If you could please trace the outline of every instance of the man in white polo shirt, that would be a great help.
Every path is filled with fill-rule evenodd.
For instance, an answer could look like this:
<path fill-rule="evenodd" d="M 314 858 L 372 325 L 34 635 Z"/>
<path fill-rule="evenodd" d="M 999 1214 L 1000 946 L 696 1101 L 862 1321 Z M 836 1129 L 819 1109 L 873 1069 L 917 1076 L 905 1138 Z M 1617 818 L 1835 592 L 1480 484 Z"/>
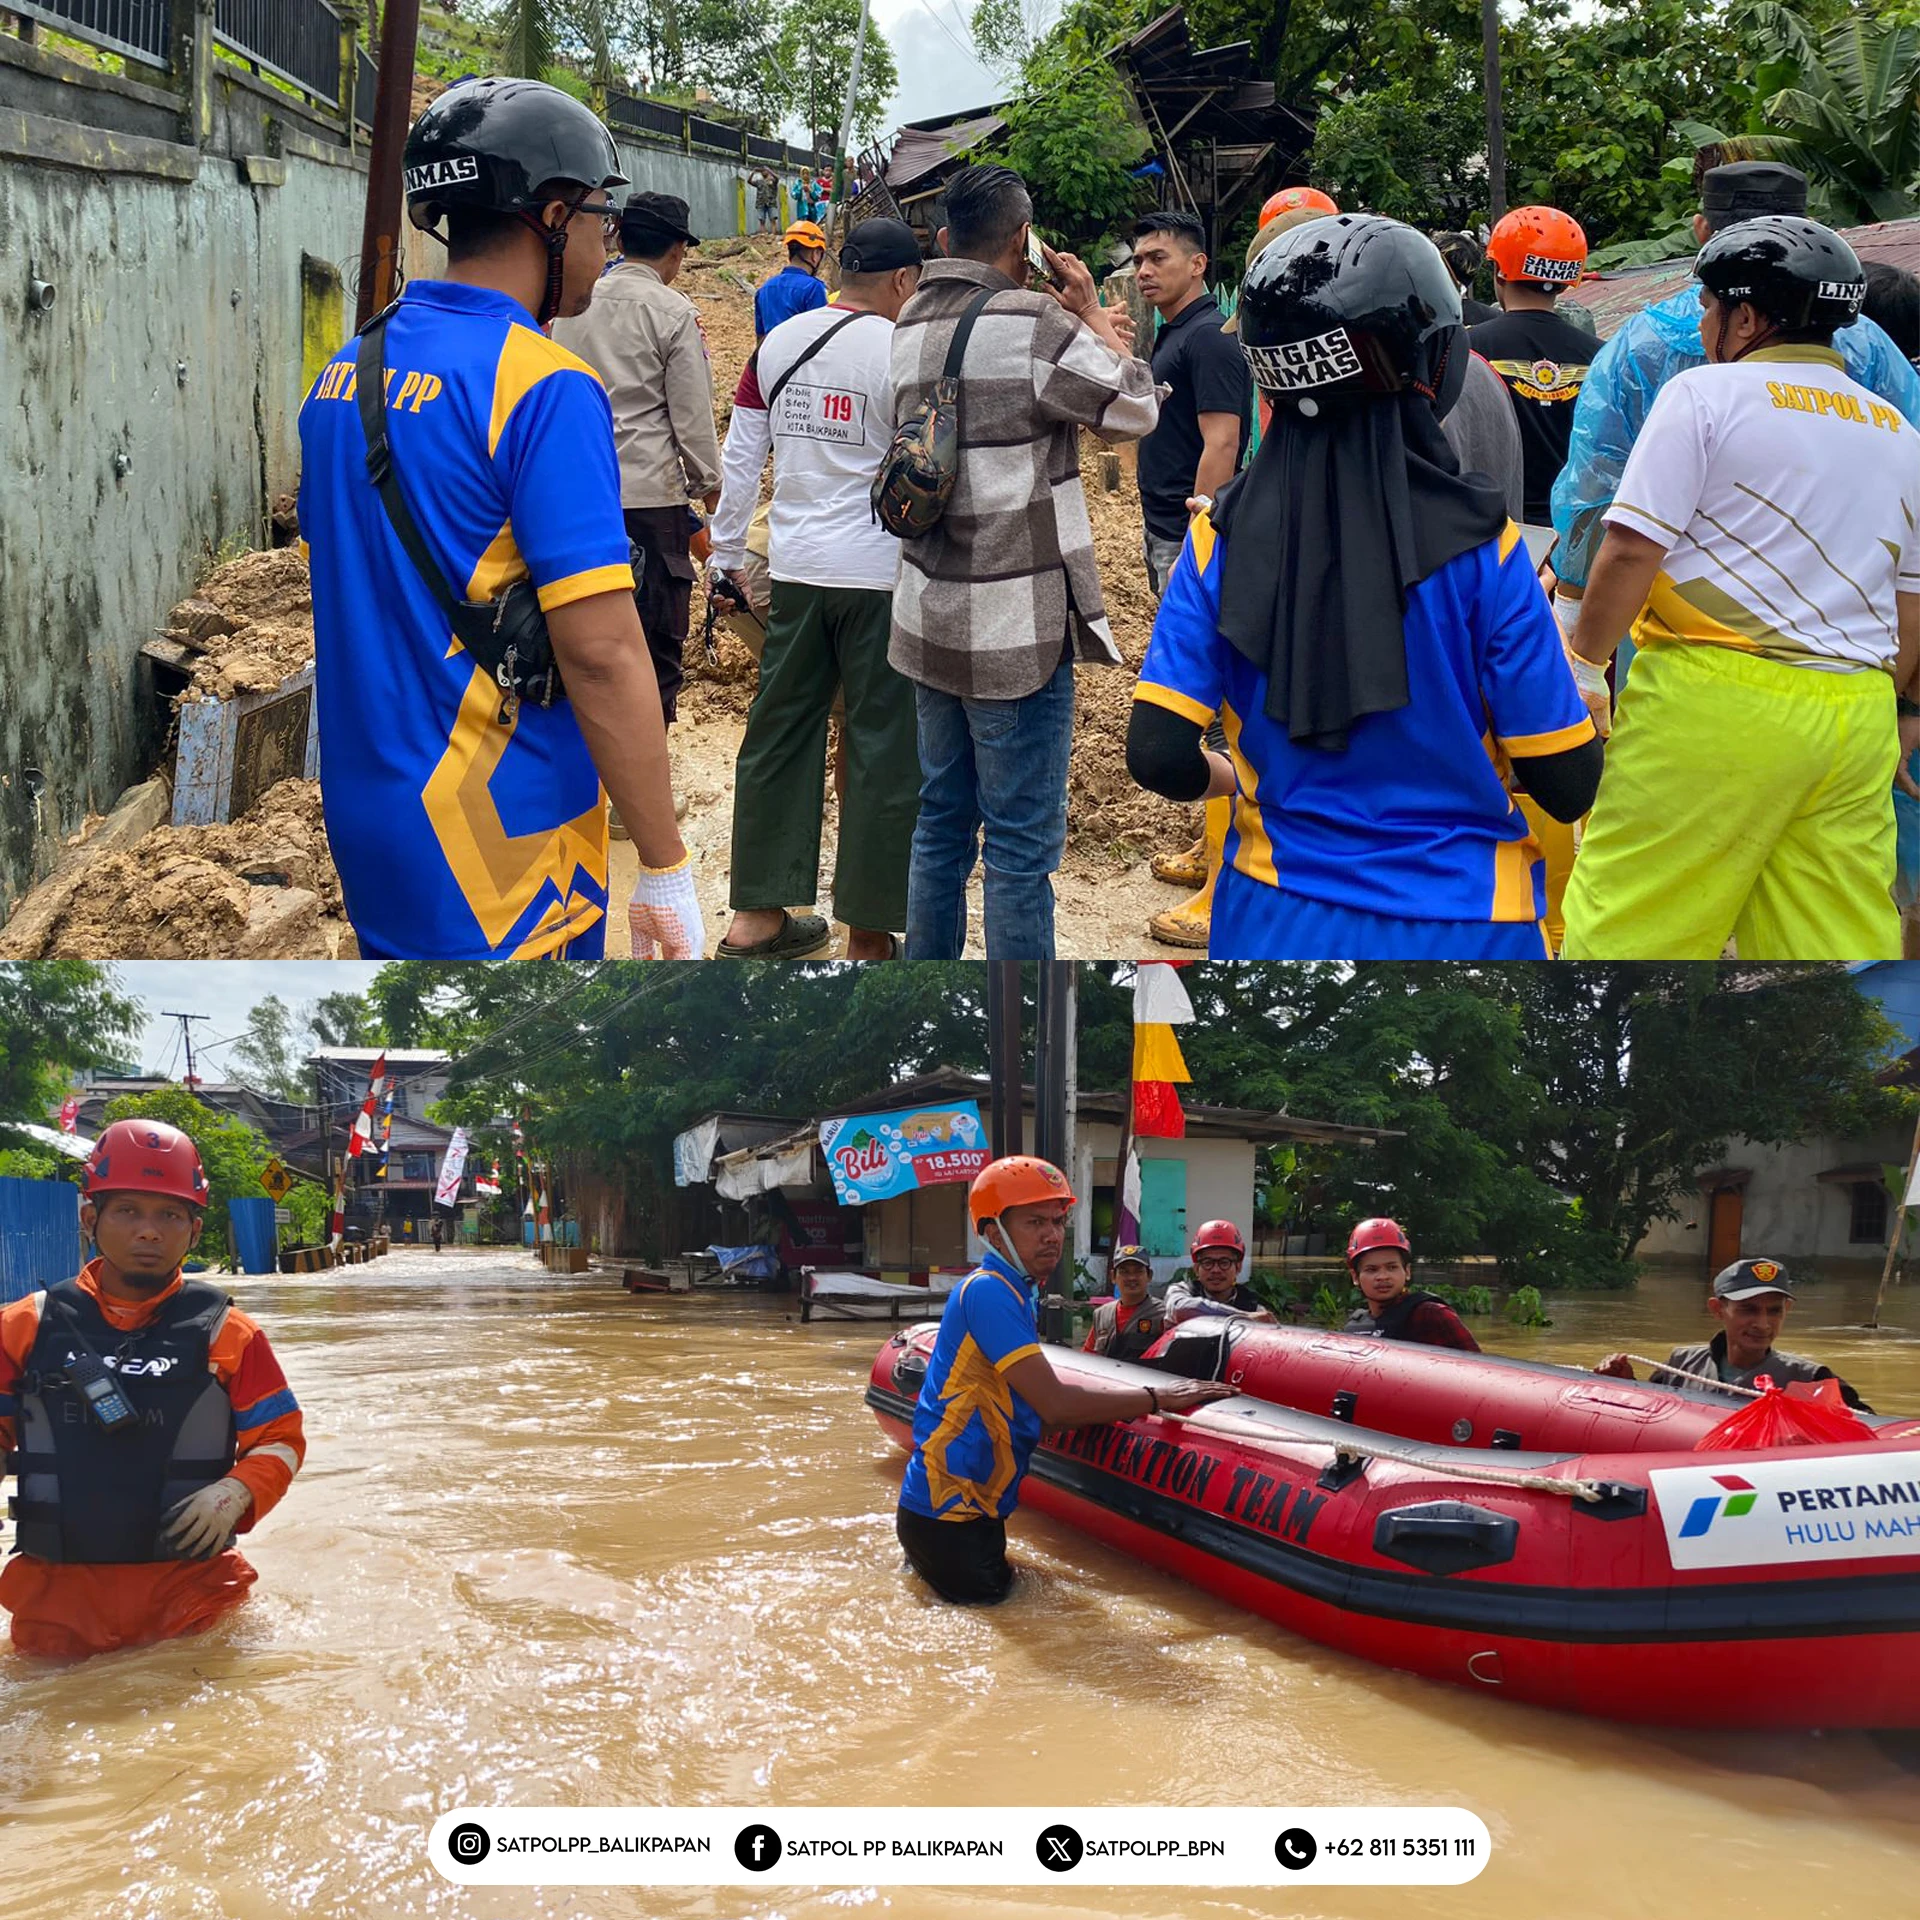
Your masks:
<path fill-rule="evenodd" d="M 1598 726 L 1608 726 L 1604 664 L 1630 623 L 1639 652 L 1619 710 L 1598 797 L 1566 897 L 1566 955 L 1575 958 L 1715 958 L 1733 936 L 1742 960 L 1899 958 L 1901 933 L 1890 895 L 1896 844 L 1891 795 L 1903 732 L 1920 728 L 1896 715 L 1896 690 L 1910 697 L 1920 650 L 1920 437 L 1895 408 L 1847 375 L 1831 336 L 1857 316 L 1866 280 L 1855 253 L 1835 232 L 1800 217 L 1773 216 L 1741 222 L 1709 240 L 1696 261 L 1708 366 L 1680 373 L 1661 390 L 1624 470 L 1572 638 L 1573 665 Z"/>
<path fill-rule="evenodd" d="M 914 689 L 887 661 L 898 544 L 871 513 L 871 485 L 892 435 L 893 405 L 889 365 L 894 319 L 919 282 L 922 255 L 912 230 L 897 220 L 874 218 L 853 229 L 842 251 L 839 302 L 792 316 L 768 332 L 740 379 L 724 451 L 722 496 L 710 528 L 717 576 L 745 565 L 747 536 L 769 443 L 775 456 L 768 553 L 772 592 L 759 684 L 736 765 L 730 896 L 735 918 L 717 951 L 721 957 L 810 958 L 828 951 L 832 932 L 824 918 L 786 909 L 814 899 L 818 880 L 828 719 L 837 691 L 844 687 L 847 789 L 839 820 L 833 910 L 849 930 L 848 959 L 892 958 L 906 914 L 908 861 L 918 808 L 920 774 Z"/>

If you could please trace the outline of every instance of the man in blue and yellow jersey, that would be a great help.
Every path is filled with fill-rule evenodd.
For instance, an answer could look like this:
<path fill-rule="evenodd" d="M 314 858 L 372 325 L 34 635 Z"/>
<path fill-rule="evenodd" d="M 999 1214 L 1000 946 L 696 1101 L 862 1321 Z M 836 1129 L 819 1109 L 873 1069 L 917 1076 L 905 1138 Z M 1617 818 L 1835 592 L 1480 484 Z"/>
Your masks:
<path fill-rule="evenodd" d="M 690 865 L 675 824 L 659 692 L 636 611 L 609 405 L 599 377 L 540 330 L 554 316 L 584 311 L 603 266 L 619 165 L 610 135 L 581 103 L 538 81 L 487 78 L 449 90 L 425 110 L 408 138 L 404 167 L 410 219 L 427 231 L 446 220 L 447 278 L 416 283 L 321 373 L 303 409 L 300 520 L 311 558 L 323 803 L 328 836 L 364 958 L 596 957 L 603 951 L 608 900 L 608 793 L 631 833 L 642 867 L 628 916 L 636 956 L 699 957 L 704 939 Z M 383 372 L 384 407 L 362 402 L 360 365 Z M 480 657 L 503 632 L 515 638 L 497 661 Z M 385 436 L 385 459 L 369 460 L 369 427 Z M 536 683 L 521 676 L 536 661 L 555 669 Z"/>
<path fill-rule="evenodd" d="M 1171 1379 L 1153 1387 L 1075 1385 L 1058 1377 L 1040 1350 L 1034 1295 L 1059 1265 L 1074 1196 L 1062 1171 L 1044 1160 L 1018 1154 L 993 1161 L 975 1179 L 969 1193 L 970 1218 L 988 1250 L 980 1265 L 950 1294 L 914 1415 L 913 1442 L 896 1516 L 897 1534 L 911 1566 L 941 1598 L 956 1603 L 993 1603 L 1007 1596 L 1013 1576 L 1005 1555 L 1006 1523 L 1043 1427 L 1068 1428 L 1189 1410 L 1235 1391 L 1225 1384 Z"/>
<path fill-rule="evenodd" d="M 1603 753 L 1566 662 L 1550 608 L 1500 493 L 1481 475 L 1462 475 L 1440 421 L 1463 385 L 1468 360 L 1458 290 L 1431 241 L 1390 219 L 1343 215 L 1312 220 L 1284 235 L 1249 267 L 1238 314 L 1240 339 L 1274 413 L 1255 459 L 1194 522 L 1161 602 L 1133 705 L 1127 764 L 1139 783 L 1174 800 L 1237 795 L 1214 907 L 1209 952 L 1216 958 L 1541 958 L 1546 953 L 1540 852 L 1506 784 L 1510 775 L 1556 820 L 1578 819 L 1598 786 Z M 1202 730 L 1219 714 L 1230 753 L 1207 753 Z"/>

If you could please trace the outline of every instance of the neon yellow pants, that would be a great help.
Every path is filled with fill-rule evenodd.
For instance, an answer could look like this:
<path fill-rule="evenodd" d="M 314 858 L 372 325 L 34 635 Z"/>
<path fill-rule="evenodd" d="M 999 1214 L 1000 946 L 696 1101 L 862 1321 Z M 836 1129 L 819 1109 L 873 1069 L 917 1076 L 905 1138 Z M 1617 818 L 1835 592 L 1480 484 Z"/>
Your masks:
<path fill-rule="evenodd" d="M 1552 952 L 1558 956 L 1565 937 L 1564 899 L 1576 856 L 1576 825 L 1555 820 L 1523 792 L 1514 796 L 1543 855 L 1546 902 L 1545 935 Z"/>
<path fill-rule="evenodd" d="M 1564 957 L 1579 959 L 1711 959 L 1734 937 L 1742 960 L 1855 960 L 1900 957 L 1900 927 L 1892 900 L 1896 831 L 1891 795 L 1899 748 L 1892 678 L 1878 671 L 1828 674 L 1712 646 L 1659 645 L 1641 648 L 1619 706 L 1601 786 L 1566 893 Z"/>

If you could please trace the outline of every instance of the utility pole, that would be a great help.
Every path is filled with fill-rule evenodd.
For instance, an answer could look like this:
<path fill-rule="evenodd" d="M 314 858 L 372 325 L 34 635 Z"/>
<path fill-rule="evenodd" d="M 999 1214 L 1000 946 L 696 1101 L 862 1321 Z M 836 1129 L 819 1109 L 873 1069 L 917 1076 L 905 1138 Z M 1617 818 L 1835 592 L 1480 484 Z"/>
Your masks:
<path fill-rule="evenodd" d="M 382 7 L 380 50 L 356 305 L 356 328 L 361 327 L 392 300 L 397 286 L 402 212 L 401 165 L 411 117 L 411 90 L 417 47 L 419 0 L 386 0 Z M 356 80 L 350 73 L 342 82 L 350 92 Z"/>
<path fill-rule="evenodd" d="M 194 1055 L 190 1024 L 195 1021 L 207 1021 L 211 1017 L 194 1013 L 163 1011 L 161 1017 L 180 1021 L 185 1050 L 186 1071 L 183 1084 L 191 1090 L 197 1083 L 194 1070 Z"/>
<path fill-rule="evenodd" d="M 1075 1076 L 1075 1026 L 1077 967 L 1071 960 L 1039 963 L 1036 1016 L 1036 1100 L 1035 1153 L 1060 1168 L 1073 1181 L 1072 1098 Z M 1070 1240 L 1043 1304 L 1041 1330 L 1043 1339 L 1064 1344 L 1069 1334 L 1074 1254 Z"/>
<path fill-rule="evenodd" d="M 1490 219 L 1497 223 L 1506 213 L 1506 171 L 1501 86 L 1498 0 L 1480 0 L 1483 41 L 1483 82 L 1486 104 L 1487 150 Z"/>
<path fill-rule="evenodd" d="M 989 1040 L 990 1136 L 992 1158 L 997 1159 L 1024 1152 L 1024 1112 L 1021 1031 L 1024 1003 L 1019 962 L 999 961 L 986 963 Z"/>
<path fill-rule="evenodd" d="M 844 204 L 846 197 L 847 155 L 854 117 L 858 86 L 860 81 L 864 43 L 868 29 L 870 0 L 862 0 L 844 109 L 837 140 L 832 200 L 833 204 Z"/>

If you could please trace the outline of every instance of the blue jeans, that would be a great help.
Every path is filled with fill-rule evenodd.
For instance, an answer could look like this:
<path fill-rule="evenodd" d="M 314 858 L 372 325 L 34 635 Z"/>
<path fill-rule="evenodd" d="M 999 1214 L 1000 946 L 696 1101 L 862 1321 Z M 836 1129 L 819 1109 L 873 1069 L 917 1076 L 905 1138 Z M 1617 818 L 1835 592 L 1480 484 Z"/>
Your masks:
<path fill-rule="evenodd" d="M 1063 857 L 1067 821 L 1066 792 L 1074 706 L 1072 661 L 1065 659 L 1047 684 L 1019 700 L 963 699 L 917 684 L 918 740 L 922 777 L 919 814 L 912 842 L 905 951 L 909 959 L 960 959 L 967 930 L 966 889 L 984 828 L 984 918 L 988 959 L 1051 960 L 1054 950 L 1052 874 Z"/>

